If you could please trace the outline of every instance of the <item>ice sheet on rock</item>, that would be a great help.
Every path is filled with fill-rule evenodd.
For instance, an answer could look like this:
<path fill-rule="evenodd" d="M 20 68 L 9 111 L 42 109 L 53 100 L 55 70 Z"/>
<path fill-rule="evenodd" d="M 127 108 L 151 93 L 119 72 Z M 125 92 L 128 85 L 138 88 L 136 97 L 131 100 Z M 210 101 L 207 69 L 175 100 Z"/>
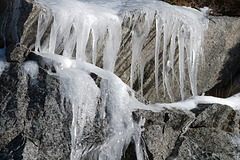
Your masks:
<path fill-rule="evenodd" d="M 191 89 L 194 96 L 197 96 L 197 73 L 200 56 L 204 60 L 202 45 L 204 32 L 207 27 L 208 20 L 204 17 L 204 13 L 198 12 L 197 10 L 185 7 L 172 6 L 164 2 L 158 1 L 140 1 L 134 0 L 124 1 L 110 0 L 112 1 L 81 0 L 72 0 L 68 1 L 60 0 L 38 0 L 42 5 L 51 10 L 40 14 L 39 21 L 39 29 L 35 49 L 36 51 L 60 54 L 67 57 L 73 57 L 79 60 L 96 63 L 96 58 L 99 51 L 98 46 L 104 41 L 106 41 L 104 49 L 103 62 L 103 68 L 112 71 L 114 70 L 116 56 L 118 52 L 121 40 L 121 26 L 124 19 L 130 19 L 129 25 L 132 29 L 132 56 L 130 85 L 133 86 L 133 80 L 134 76 L 140 76 L 141 82 L 141 93 L 143 90 L 143 77 L 146 60 L 141 55 L 142 48 L 153 23 L 153 19 L 156 18 L 156 38 L 155 61 L 155 73 L 156 91 L 158 96 L 158 71 L 158 60 L 160 52 L 160 46 L 163 46 L 162 61 L 162 74 L 164 91 L 166 90 L 172 101 L 174 101 L 174 97 L 170 86 L 169 73 L 179 84 L 182 99 L 184 99 L 185 61 L 186 56 Z M 176 77 L 174 66 L 174 59 L 175 54 L 179 54 L 179 77 Z M 43 36 L 46 29 L 51 23 L 51 27 L 50 36 L 47 38 Z M 177 45 L 179 49 L 179 53 L 175 53 Z M 45 41 L 42 45 L 40 43 L 44 37 Z M 163 40 L 161 41 L 162 31 L 163 33 Z M 166 66 L 168 61 L 171 66 Z M 167 47 L 170 42 L 170 49 Z"/>
<path fill-rule="evenodd" d="M 141 86 L 141 93 L 143 96 L 143 80 L 144 68 L 146 63 L 146 59 L 142 58 L 141 53 L 143 46 L 144 43 L 150 31 L 150 29 L 152 25 L 154 17 L 154 12 L 149 12 L 151 11 L 146 12 L 146 10 L 140 10 L 140 11 L 134 14 L 134 16 L 135 22 L 133 23 L 132 38 L 132 52 L 131 71 L 130 82 L 130 86 L 133 87 L 133 77 L 134 77 L 137 66 L 138 66 L 140 72 Z M 125 17 L 127 15 L 126 13 Z M 130 18 L 132 17 L 127 17 Z"/>
<path fill-rule="evenodd" d="M 161 35 L 162 29 L 163 27 L 163 69 L 162 73 L 163 79 L 163 87 L 166 88 L 171 100 L 174 101 L 174 99 L 171 88 L 169 84 L 170 80 L 168 79 L 170 70 L 172 70 L 172 77 L 179 83 L 182 100 L 185 99 L 184 94 L 185 67 L 185 57 L 187 57 L 188 70 L 190 82 L 192 93 L 195 97 L 197 94 L 197 73 L 199 61 L 200 56 L 204 61 L 204 57 L 202 45 L 203 40 L 204 32 L 207 28 L 208 20 L 199 12 L 190 8 L 184 7 L 171 6 L 166 4 L 164 4 L 161 11 L 157 13 L 156 20 L 162 23 L 156 23 L 157 32 L 156 35 Z M 174 66 L 174 58 L 177 45 L 178 45 L 179 65 L 179 78 L 176 77 Z M 156 51 L 159 50 L 159 44 L 156 44 Z M 168 44 L 171 46 L 168 48 Z M 156 43 L 159 43 L 158 40 Z"/>
<path fill-rule="evenodd" d="M 72 148 L 71 159 L 78 159 L 85 158 L 90 159 L 94 157 L 101 159 L 121 159 L 123 153 L 129 143 L 133 140 L 137 143 L 136 148 L 138 159 L 143 159 L 145 150 L 141 145 L 142 144 L 141 137 L 141 130 L 139 125 L 132 119 L 132 112 L 134 108 L 131 97 L 129 94 L 129 87 L 125 84 L 115 75 L 111 72 L 97 67 L 91 64 L 70 59 L 57 55 L 51 56 L 54 55 L 46 56 L 49 54 L 43 54 L 43 56 L 49 59 L 56 60 L 56 63 L 53 63 L 57 73 L 49 73 L 58 77 L 60 81 L 60 88 L 62 99 L 69 101 L 72 106 L 73 110 L 72 135 Z M 108 119 L 108 123 L 106 135 L 107 137 L 105 141 L 99 146 L 93 146 L 89 149 L 83 141 L 83 136 L 84 128 L 88 123 L 93 123 L 96 112 L 96 107 L 100 98 L 102 107 L 105 108 Z M 102 78 L 100 87 L 99 89 L 89 74 L 93 73 Z M 91 156 L 86 154 L 87 151 L 94 151 Z M 68 66 L 64 68 L 62 63 L 65 63 L 68 62 Z"/>
<path fill-rule="evenodd" d="M 0 76 L 0 78 L 4 70 L 8 68 L 9 67 L 9 63 L 8 63 L 4 60 L 0 58 Z M 0 53 L 0 57 L 1 57 L 1 55 Z M 0 51 L 1 52 L 1 48 Z"/>
<path fill-rule="evenodd" d="M 235 110 L 240 110 L 240 94 L 237 94 L 228 98 L 221 98 L 209 96 L 199 96 L 191 97 L 183 101 L 176 102 L 172 103 L 161 103 L 151 104 L 147 106 L 141 105 L 139 105 L 141 109 L 150 110 L 151 110 L 155 112 L 159 112 L 165 108 L 172 109 L 180 109 L 186 111 L 187 113 L 191 113 L 189 111 L 197 107 L 198 104 L 214 104 L 214 103 L 223 105 L 227 105 L 231 107 Z"/>
<path fill-rule="evenodd" d="M 29 74 L 30 78 L 30 81 L 31 85 L 34 85 L 39 81 L 37 80 L 39 71 L 39 67 L 36 61 L 27 61 L 23 63 L 21 67 L 21 70 L 24 77 L 25 79 Z"/>
<path fill-rule="evenodd" d="M 74 0 L 68 1 L 38 1 L 49 9 L 51 9 L 52 15 L 50 15 L 50 11 L 41 13 L 38 24 L 39 33 L 41 33 L 37 35 L 37 42 L 35 47 L 35 51 L 50 53 L 60 54 L 64 56 L 69 58 L 73 57 L 77 59 L 77 60 L 91 62 L 95 64 L 98 50 L 98 44 L 103 42 L 105 38 L 106 41 L 104 49 L 103 64 L 103 68 L 112 71 L 114 70 L 116 56 L 120 45 L 121 39 L 121 23 L 120 19 L 117 15 L 116 11 L 108 8 L 102 8 L 96 5 L 90 5 L 83 2 L 78 1 Z M 43 38 L 43 33 L 52 21 L 50 35 L 46 38 L 45 43 L 41 44 L 40 43 Z M 90 36 L 92 37 L 92 41 L 89 47 L 87 46 Z M 87 53 L 87 48 L 92 47 L 92 53 Z M 87 58 L 88 54 L 92 54 L 90 59 Z"/>
<path fill-rule="evenodd" d="M 143 149 L 140 144 L 141 140 L 140 139 L 140 128 L 138 124 L 133 121 L 132 115 L 133 107 L 130 102 L 131 98 L 128 92 L 128 86 L 122 82 L 120 78 L 108 71 L 103 70 L 92 65 L 87 63 L 78 63 L 77 66 L 78 69 L 83 69 L 96 74 L 100 76 L 103 80 L 101 83 L 101 94 L 102 104 L 105 104 L 107 106 L 104 106 L 108 112 L 109 121 L 108 130 L 108 138 L 101 146 L 99 157 L 101 159 L 121 159 L 123 153 L 126 148 L 133 138 L 137 145 L 136 148 L 137 154 L 139 159 L 143 159 L 144 155 L 143 154 Z"/>
<path fill-rule="evenodd" d="M 199 58 L 203 56 L 202 44 L 204 32 L 207 26 L 207 22 L 202 13 L 190 8 L 173 6 L 160 1 L 133 0 L 123 1 L 113 0 L 109 1 L 85 0 L 36 0 L 47 9 L 39 14 L 38 27 L 35 48 L 35 52 L 50 60 L 45 61 L 49 66 L 53 65 L 56 69 L 56 73 L 48 72 L 58 77 L 60 81 L 60 89 L 63 103 L 66 99 L 72 105 L 73 111 L 72 134 L 72 148 L 71 159 L 80 159 L 87 155 L 86 152 L 90 150 L 92 154 L 88 159 L 94 158 L 105 159 L 121 159 L 123 153 L 132 139 L 135 143 L 137 159 L 144 159 L 146 155 L 145 152 L 144 144 L 141 140 L 141 131 L 140 126 L 132 119 L 132 112 L 137 109 L 145 109 L 159 112 L 165 107 L 176 107 L 184 109 L 188 109 L 195 106 L 201 98 L 170 104 L 145 105 L 137 101 L 134 97 L 134 92 L 115 75 L 112 73 L 114 69 L 117 54 L 120 46 L 122 34 L 122 24 L 124 24 L 126 19 L 130 20 L 128 26 L 131 31 L 132 41 L 132 57 L 130 86 L 133 87 L 133 79 L 135 75 L 140 76 L 141 82 L 141 93 L 143 96 L 143 83 L 144 67 L 147 62 L 145 56 L 141 52 L 145 41 L 153 24 L 155 18 L 156 22 L 155 77 L 157 95 L 158 93 L 158 83 L 159 72 L 162 72 L 163 84 L 172 101 L 175 101 L 169 81 L 175 81 L 179 82 L 182 99 L 184 99 L 185 66 L 188 66 L 188 71 L 193 95 L 197 96 L 197 80 L 196 78 Z M 102 108 L 106 109 L 108 118 L 107 135 L 105 140 L 100 146 L 86 146 L 82 140 L 84 128 L 88 123 L 93 123 L 93 119 L 95 115 L 98 99 L 101 99 Z M 95 66 L 99 50 L 99 46 L 104 46 L 103 55 L 103 70 Z M 102 80 L 99 89 L 89 74 L 91 73 L 98 75 Z M 175 63 L 174 58 L 176 54 L 179 54 L 178 78 L 174 67 Z M 162 56 L 162 66 L 163 70 L 158 70 L 160 56 Z M 178 45 L 179 52 L 175 54 Z M 168 78 L 171 73 L 173 79 Z M 49 36 L 46 32 L 50 32 Z"/>
<path fill-rule="evenodd" d="M 62 98 L 62 101 L 67 100 L 67 102 L 71 103 L 73 111 L 72 130 L 71 132 L 72 136 L 72 146 L 71 159 L 81 159 L 84 150 L 86 146 L 84 146 L 82 141 L 83 137 L 83 132 L 84 126 L 88 123 L 94 123 L 94 119 L 96 111 L 96 107 L 98 102 L 98 98 L 100 93 L 99 89 L 96 85 L 92 78 L 85 72 L 80 70 L 69 68 L 64 68 L 66 69 L 59 70 L 56 75 L 58 75 L 58 76 L 60 80 L 60 90 Z"/>
<path fill-rule="evenodd" d="M 134 140 L 136 147 L 136 151 L 138 159 L 142 159 L 146 156 L 144 144 L 141 140 L 141 124 L 144 123 L 144 119 L 137 124 L 132 117 L 132 112 L 138 109 L 150 110 L 154 112 L 159 112 L 166 108 L 172 109 L 175 108 L 184 110 L 186 113 L 195 115 L 188 110 L 195 108 L 199 104 L 219 103 L 220 104 L 228 105 L 238 110 L 240 109 L 240 94 L 225 99 L 206 96 L 196 96 L 180 102 L 170 103 L 154 104 L 146 105 L 136 100 L 134 93 L 131 88 L 121 81 L 121 79 L 111 72 L 97 67 L 89 63 L 69 59 L 62 56 L 50 54 L 42 54 L 47 58 L 57 62 L 52 64 L 55 65 L 56 73 L 49 73 L 58 77 L 60 81 L 60 89 L 63 103 L 66 99 L 69 103 L 64 104 L 71 104 L 73 109 L 72 136 L 72 148 L 71 159 L 79 159 L 83 158 L 92 159 L 96 158 L 103 159 L 121 159 L 123 153 L 131 140 Z M 84 126 L 90 123 L 93 123 L 96 111 L 96 107 L 100 98 L 101 100 L 101 104 L 103 108 L 105 108 L 108 119 L 108 123 L 106 135 L 106 139 L 102 143 L 97 146 L 89 147 L 82 141 L 83 137 Z M 89 74 L 93 73 L 102 78 L 102 79 L 99 89 Z M 89 151 L 90 155 L 86 153 Z M 68 64 L 67 66 L 63 64 Z"/>
<path fill-rule="evenodd" d="M 9 67 L 9 63 L 7 61 L 6 63 L 5 52 L 5 46 L 4 48 L 0 48 L 0 78 L 4 70 L 8 68 Z"/>

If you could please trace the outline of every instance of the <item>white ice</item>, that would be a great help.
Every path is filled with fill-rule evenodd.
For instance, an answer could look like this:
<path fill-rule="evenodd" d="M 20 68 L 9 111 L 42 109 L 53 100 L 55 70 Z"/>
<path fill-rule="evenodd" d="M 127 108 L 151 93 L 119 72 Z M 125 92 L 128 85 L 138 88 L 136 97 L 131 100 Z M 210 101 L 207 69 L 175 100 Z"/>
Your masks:
<path fill-rule="evenodd" d="M 45 53 L 41 55 L 48 59 L 52 59 L 56 63 L 52 63 L 56 69 L 57 73 L 48 72 L 50 74 L 58 77 L 60 81 L 60 88 L 62 99 L 62 101 L 66 100 L 71 103 L 73 110 L 72 133 L 72 148 L 71 159 L 82 159 L 85 155 L 85 151 L 88 146 L 84 146 L 81 141 L 84 127 L 88 123 L 93 123 L 96 111 L 96 107 L 98 104 L 98 99 L 101 98 L 101 107 L 106 108 L 103 110 L 108 110 L 107 114 L 109 123 L 107 129 L 107 134 L 108 138 L 99 146 L 94 146 L 95 153 L 99 159 L 121 159 L 123 152 L 131 141 L 133 138 L 137 145 L 136 148 L 138 159 L 143 159 L 144 155 L 144 151 L 141 145 L 141 126 L 134 121 L 132 117 L 132 112 L 135 108 L 133 106 L 131 97 L 135 96 L 129 96 L 129 92 L 132 92 L 130 88 L 124 83 L 116 75 L 109 71 L 97 67 L 89 63 L 70 59 L 58 55 L 48 54 Z M 103 79 L 101 82 L 101 86 L 99 89 L 92 78 L 91 79 L 90 73 L 94 73 Z"/>
<path fill-rule="evenodd" d="M 4 70 L 8 68 L 9 67 L 9 63 L 6 62 L 5 53 L 5 48 L 0 48 L 0 78 Z"/>
<path fill-rule="evenodd" d="M 207 104 L 216 103 L 230 106 L 236 110 L 240 110 L 240 94 L 225 99 L 207 96 L 195 96 L 180 102 L 170 103 L 161 103 L 145 105 L 137 100 L 134 95 L 134 91 L 112 72 L 104 70 L 89 63 L 75 60 L 52 54 L 44 54 L 43 56 L 56 62 L 53 64 L 56 69 L 57 73 L 48 73 L 58 77 L 60 81 L 60 89 L 63 102 L 65 98 L 66 100 L 71 103 L 73 110 L 72 135 L 72 148 L 71 159 L 80 159 L 86 155 L 85 151 L 88 151 L 88 146 L 84 146 L 81 141 L 84 126 L 88 123 L 93 123 L 99 98 L 102 100 L 102 107 L 108 110 L 107 116 L 109 121 L 107 139 L 99 146 L 95 146 L 89 149 L 95 151 L 89 158 L 93 157 L 101 159 L 120 159 L 123 153 L 125 148 L 133 139 L 136 144 L 136 152 L 139 159 L 145 159 L 146 155 L 145 152 L 145 148 L 141 139 L 141 126 L 144 120 L 140 120 L 139 125 L 132 119 L 132 112 L 139 109 L 148 110 L 155 112 L 160 112 L 166 108 L 171 109 L 180 109 L 189 114 L 193 115 L 190 110 L 197 107 L 198 104 Z M 101 87 L 99 89 L 91 77 L 89 73 L 94 73 L 103 79 L 101 83 Z"/>
<path fill-rule="evenodd" d="M 22 74 L 25 79 L 29 74 L 30 78 L 30 81 L 31 85 L 34 85 L 39 81 L 37 80 L 39 71 L 39 67 L 36 61 L 27 61 L 23 63 L 21 67 Z"/>
<path fill-rule="evenodd" d="M 88 0 L 84 1 L 70 0 L 69 1 L 59 0 L 52 1 L 48 0 L 36 0 L 48 9 L 46 12 L 42 11 L 39 16 L 38 32 L 35 47 L 36 52 L 61 54 L 66 57 L 88 62 L 95 64 L 99 50 L 99 46 L 105 45 L 103 53 L 103 68 L 113 72 L 117 55 L 121 41 L 122 24 L 124 19 L 130 19 L 132 31 L 132 57 L 130 81 L 130 85 L 132 88 L 134 76 L 140 76 L 141 82 L 141 94 L 143 94 L 143 77 L 145 64 L 147 63 L 145 58 L 141 58 L 141 50 L 153 23 L 154 16 L 156 19 L 156 38 L 155 61 L 155 78 L 156 92 L 158 96 L 158 78 L 159 74 L 158 67 L 158 58 L 161 51 L 160 49 L 163 45 L 162 59 L 163 58 L 162 74 L 164 91 L 166 90 L 172 101 L 174 101 L 174 98 L 168 77 L 169 73 L 179 84 L 182 99 L 185 99 L 184 92 L 185 68 L 185 57 L 187 57 L 187 63 L 191 89 L 194 96 L 197 96 L 197 74 L 199 63 L 199 58 L 204 59 L 202 44 L 204 32 L 206 30 L 208 21 L 204 16 L 208 9 L 203 9 L 204 12 L 199 12 L 191 8 L 174 6 L 168 4 L 160 1 L 139 1 L 135 0 L 121 1 L 104 1 Z M 179 46 L 179 77 L 176 76 L 174 65 L 174 58 L 177 45 Z M 51 23 L 51 29 L 50 36 L 46 38 L 43 44 L 40 44 L 44 34 Z M 170 49 L 166 48 L 170 42 Z M 163 39 L 160 38 L 163 31 Z M 178 38 L 178 44 L 174 43 Z"/>
<path fill-rule="evenodd" d="M 9 67 L 9 63 L 6 62 L 4 52 L 6 52 L 2 49 L 0 49 L 0 78 L 2 74 L 4 70 L 5 70 Z"/>

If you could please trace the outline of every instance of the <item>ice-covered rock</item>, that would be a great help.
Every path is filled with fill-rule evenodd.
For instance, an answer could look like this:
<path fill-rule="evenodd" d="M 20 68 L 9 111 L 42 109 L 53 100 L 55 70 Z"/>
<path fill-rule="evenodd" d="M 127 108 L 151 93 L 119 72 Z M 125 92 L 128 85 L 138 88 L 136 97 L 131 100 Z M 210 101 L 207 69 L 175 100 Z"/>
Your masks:
<path fill-rule="evenodd" d="M 239 113 L 228 106 L 212 105 L 195 108 L 199 102 L 215 103 L 217 101 L 238 108 L 235 104 L 229 103 L 229 99 L 204 98 L 196 97 L 179 103 L 169 104 L 165 102 L 175 101 L 205 92 L 222 80 L 227 83 L 228 74 L 236 75 L 238 70 L 239 50 L 239 18 L 221 17 L 209 17 L 208 28 L 204 37 L 204 55 L 205 61 L 204 68 L 197 64 L 203 57 L 201 50 L 197 56 L 195 48 L 201 49 L 201 37 L 196 42 L 195 32 L 201 35 L 204 29 L 193 25 L 201 24 L 205 19 L 195 20 L 181 19 L 181 15 L 176 16 L 171 12 L 201 14 L 194 10 L 187 8 L 169 12 L 170 18 L 166 20 L 166 15 L 160 16 L 167 11 L 157 12 L 149 10 L 150 6 L 144 9 L 130 11 L 132 6 L 131 1 L 125 2 L 125 6 L 119 10 L 123 2 L 112 1 L 109 5 L 113 8 L 99 12 L 97 17 L 91 12 L 76 19 L 72 16 L 86 9 L 77 12 L 73 12 L 77 6 L 73 6 L 71 11 L 64 9 L 53 1 L 49 5 L 49 0 L 39 1 L 43 6 L 31 0 L 12 0 L 4 2 L 6 10 L 0 14 L 0 22 L 1 30 L 0 42 L 6 46 L 6 57 L 11 67 L 4 70 L 0 78 L 0 106 L 1 110 L 0 159 L 7 159 L 21 157 L 25 159 L 59 159 L 80 158 L 91 159 L 111 157 L 117 159 L 126 159 L 141 158 L 148 155 L 150 159 L 194 158 L 199 159 L 203 158 L 238 159 L 239 155 Z M 167 104 L 145 105 L 136 101 L 134 95 L 142 95 L 139 99 L 155 102 L 164 102 Z M 164 3 L 166 9 L 179 9 Z M 75 1 L 71 0 L 64 5 L 70 7 Z M 73 34 L 83 31 L 84 37 Z M 133 92 L 126 84 L 133 87 L 138 93 Z M 89 62 L 99 67 L 78 61 L 79 60 Z M 116 16 L 116 8 L 123 13 Z M 183 54 L 185 49 L 190 50 L 189 54 Z M 31 83 L 31 79 L 37 79 L 37 83 Z M 96 6 L 88 9 L 95 12 Z M 167 30 L 174 30 L 179 27 L 181 32 Z M 97 5 L 104 7 L 100 0 Z M 98 28 L 106 28 L 101 33 Z M 187 112 L 175 108 L 188 109 Z M 58 54 L 48 54 L 53 51 Z M 107 19 L 109 23 L 102 23 Z M 82 26 L 77 29 L 76 24 Z M 75 25 L 66 25 L 71 22 Z M 32 54 L 34 50 L 38 55 Z M 192 112 L 188 110 L 196 108 Z M 189 27 L 192 22 L 193 28 Z M 74 48 L 75 43 L 79 46 Z M 156 88 L 155 82 L 159 83 Z M 160 41 L 164 43 L 155 43 Z M 108 53 L 112 52 L 114 56 Z"/>

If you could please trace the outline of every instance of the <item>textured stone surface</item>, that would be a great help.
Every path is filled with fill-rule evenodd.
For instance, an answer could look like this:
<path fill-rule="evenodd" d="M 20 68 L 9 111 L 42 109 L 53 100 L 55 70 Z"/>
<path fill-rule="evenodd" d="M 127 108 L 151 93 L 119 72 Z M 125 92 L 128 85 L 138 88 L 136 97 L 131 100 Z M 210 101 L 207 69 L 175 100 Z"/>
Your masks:
<path fill-rule="evenodd" d="M 145 129 L 142 135 L 144 139 L 148 149 L 153 156 L 154 159 L 166 159 L 170 156 L 172 152 L 175 152 L 174 149 L 178 144 L 177 143 L 182 140 L 179 138 L 182 136 L 184 128 L 188 125 L 188 123 L 192 121 L 193 117 L 181 111 L 175 110 L 165 110 L 160 113 L 154 113 L 150 111 L 140 111 L 136 113 L 138 117 L 143 116 L 146 120 L 146 122 L 144 127 Z"/>
<path fill-rule="evenodd" d="M 166 160 L 179 159 L 198 159 L 202 160 L 209 159 L 221 159 L 225 160 L 232 159 L 238 160 L 240 157 L 240 145 L 239 141 L 240 139 L 239 124 L 240 120 L 239 111 L 234 111 L 231 107 L 217 104 L 213 104 L 211 105 L 198 105 L 203 108 L 195 117 L 178 110 L 165 110 L 160 113 L 155 113 L 148 111 L 140 111 L 136 112 L 137 117 L 143 116 L 142 117 L 146 118 L 145 129 L 142 135 L 143 135 L 145 142 L 149 151 L 152 155 L 153 159 L 161 160 L 168 159 Z M 196 113 L 196 109 L 192 112 Z"/>
<path fill-rule="evenodd" d="M 32 0 L 8 0 L 10 1 L 6 1 L 3 5 L 5 9 L 1 12 L 0 13 L 0 26 L 4 27 L 6 28 L 4 33 L 0 37 L 0 42 L 4 43 L 3 42 L 3 38 L 5 37 L 6 41 L 6 55 L 7 61 L 22 61 L 26 58 L 28 54 L 27 53 L 29 52 L 25 52 L 25 54 L 21 53 L 15 54 L 17 52 L 13 50 L 15 49 L 16 50 L 15 46 L 22 48 L 27 49 L 31 48 L 31 45 L 34 44 L 37 30 L 37 22 L 39 13 L 43 8 Z"/>
<path fill-rule="evenodd" d="M 240 18 L 234 17 L 210 17 L 209 29 L 207 30 L 205 38 L 205 53 L 206 63 L 205 68 L 206 66 L 206 70 L 211 72 L 205 72 L 199 75 L 199 83 L 201 88 L 204 84 L 207 85 L 208 89 L 212 89 L 209 94 L 215 95 L 221 97 L 226 97 L 237 93 L 237 85 L 233 86 L 234 82 L 239 80 L 239 73 L 240 69 L 239 64 L 240 54 L 240 32 L 238 32 L 240 29 Z M 201 82 L 203 76 L 208 78 L 205 79 L 211 83 Z M 213 82 L 216 86 L 214 87 L 210 86 Z M 215 93 L 219 91 L 221 93 Z"/>
<path fill-rule="evenodd" d="M 0 109 L 0 140 L 1 138 L 0 145 L 0 159 L 10 159 L 9 157 L 17 155 L 20 156 L 23 151 L 25 159 L 31 159 L 32 155 L 36 159 L 68 159 L 70 154 L 71 135 L 70 132 L 72 116 L 71 109 L 65 108 L 65 105 L 61 103 L 60 93 L 58 89 L 59 84 L 57 79 L 52 76 L 48 75 L 44 69 L 40 67 L 40 72 L 38 78 L 38 83 L 34 85 L 31 85 L 29 78 L 22 75 L 20 64 L 16 63 L 12 63 L 8 71 L 3 73 L 0 79 L 1 82 L 0 87 L 0 94 L 1 100 Z M 21 150 L 21 153 L 17 150 Z"/>

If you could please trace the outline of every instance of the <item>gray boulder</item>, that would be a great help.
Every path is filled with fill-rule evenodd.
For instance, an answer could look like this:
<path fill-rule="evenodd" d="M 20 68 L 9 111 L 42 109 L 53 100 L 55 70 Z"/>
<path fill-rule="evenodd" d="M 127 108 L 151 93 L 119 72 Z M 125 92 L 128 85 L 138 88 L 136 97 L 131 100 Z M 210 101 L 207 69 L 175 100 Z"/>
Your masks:
<path fill-rule="evenodd" d="M 138 111 L 136 114 L 138 118 L 142 116 L 142 117 L 146 118 L 145 129 L 142 135 L 143 135 L 146 145 L 150 153 L 151 153 L 149 157 L 160 160 L 185 159 L 195 159 L 200 160 L 221 159 L 225 160 L 232 159 L 238 160 L 240 157 L 240 142 L 239 144 L 240 136 L 239 128 L 240 112 L 238 111 L 234 111 L 231 107 L 217 104 L 211 104 L 207 105 L 200 105 L 195 109 L 191 111 L 195 113 L 196 117 L 190 114 L 187 114 L 179 110 L 165 110 L 160 113 L 154 113 L 150 111 Z"/>
<path fill-rule="evenodd" d="M 30 83 L 30 76 L 24 77 L 19 63 L 11 63 L 9 70 L 4 72 L 0 78 L 1 84 L 0 83 L 1 110 L 0 123 L 1 121 L 0 142 L 0 159 L 22 159 L 20 158 L 29 159 L 69 159 L 71 148 L 71 136 L 70 132 L 72 116 L 72 109 L 66 109 L 64 104 L 61 101 L 60 94 L 58 89 L 59 83 L 57 79 L 52 76 L 48 75 L 44 68 L 39 67 L 38 83 L 34 85 Z"/>

